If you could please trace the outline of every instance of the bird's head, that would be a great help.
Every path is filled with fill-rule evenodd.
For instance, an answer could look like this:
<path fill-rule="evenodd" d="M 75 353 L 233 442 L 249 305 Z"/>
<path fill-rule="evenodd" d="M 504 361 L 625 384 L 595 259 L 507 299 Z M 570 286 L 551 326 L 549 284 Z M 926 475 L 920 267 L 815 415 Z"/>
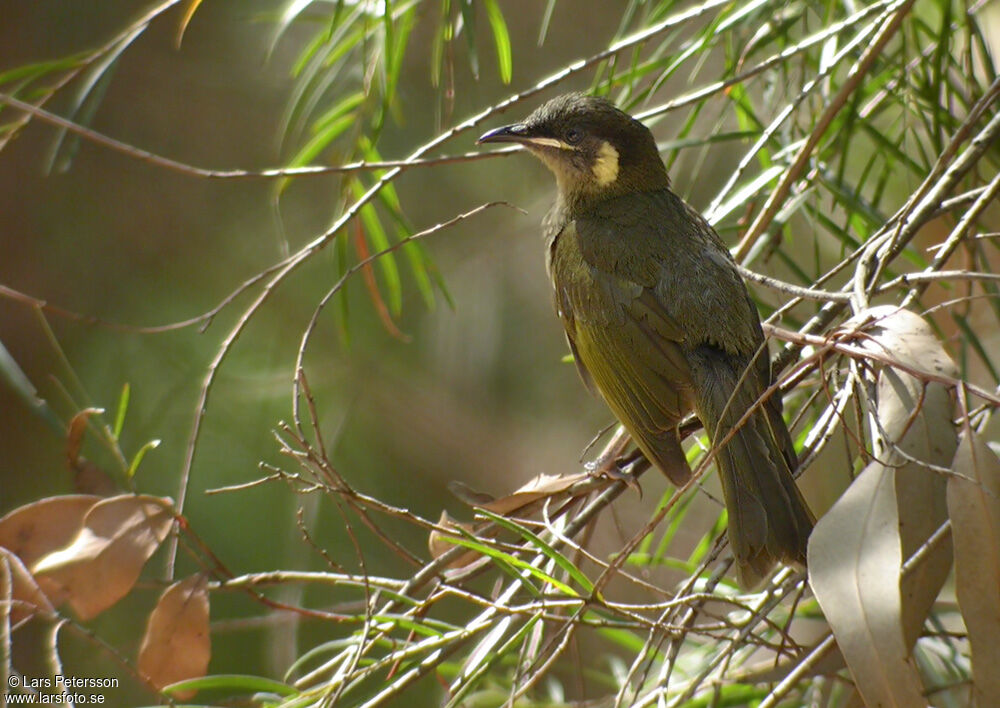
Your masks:
<path fill-rule="evenodd" d="M 606 99 L 574 93 L 555 98 L 542 105 L 522 122 L 491 130 L 479 138 L 479 143 L 508 142 L 521 144 L 546 164 L 556 177 L 561 196 L 568 204 L 584 207 L 594 202 L 628 193 L 658 190 L 669 186 L 669 181 L 652 134 L 644 125 L 619 109 Z"/>

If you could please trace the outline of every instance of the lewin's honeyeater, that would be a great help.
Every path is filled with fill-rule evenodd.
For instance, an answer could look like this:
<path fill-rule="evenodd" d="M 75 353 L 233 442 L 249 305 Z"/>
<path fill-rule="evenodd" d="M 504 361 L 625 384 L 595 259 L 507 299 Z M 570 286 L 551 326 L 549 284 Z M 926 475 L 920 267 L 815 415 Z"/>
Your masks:
<path fill-rule="evenodd" d="M 523 145 L 555 174 L 559 197 L 544 221 L 547 265 L 555 292 L 556 306 L 581 375 L 588 385 L 597 389 L 645 455 L 676 484 L 683 484 L 692 475 L 678 436 L 678 425 L 689 412 L 695 412 L 712 440 L 729 519 L 728 533 L 741 585 L 755 586 L 778 561 L 803 563 L 813 519 L 793 479 L 797 456 L 781 414 L 780 393 L 760 401 L 772 378 L 758 313 L 726 247 L 705 219 L 670 190 L 669 178 L 649 129 L 602 98 L 570 94 L 549 101 L 519 123 L 489 131 L 479 142 L 511 142 Z"/>

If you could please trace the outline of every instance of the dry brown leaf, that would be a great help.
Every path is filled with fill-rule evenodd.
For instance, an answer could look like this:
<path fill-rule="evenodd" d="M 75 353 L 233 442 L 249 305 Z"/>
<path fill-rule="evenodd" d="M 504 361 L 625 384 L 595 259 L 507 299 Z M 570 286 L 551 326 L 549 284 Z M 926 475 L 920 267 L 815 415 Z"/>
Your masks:
<path fill-rule="evenodd" d="M 66 440 L 66 460 L 70 469 L 74 469 L 76 465 L 82 445 L 83 437 L 88 421 L 92 416 L 101 414 L 105 411 L 100 408 L 86 408 L 75 414 L 69 423 Z"/>
<path fill-rule="evenodd" d="M 96 502 L 84 518 L 83 526 L 69 545 L 46 555 L 35 563 L 32 570 L 42 587 L 50 597 L 57 596 L 65 597 L 79 617 L 85 620 L 93 617 L 114 604 L 128 593 L 138 578 L 144 564 L 168 534 L 174 519 L 171 509 L 172 500 L 140 495 L 123 495 Z"/>
<path fill-rule="evenodd" d="M 446 511 L 442 511 L 437 525 L 445 528 L 456 529 L 455 533 L 449 534 L 436 530 L 431 531 L 428 538 L 428 547 L 432 557 L 436 559 L 448 551 L 456 547 L 454 543 L 447 541 L 448 536 L 461 537 L 461 533 L 457 529 L 463 529 L 471 533 L 475 528 L 474 524 L 456 522 Z M 483 556 L 475 551 L 470 550 L 461 554 L 448 564 L 449 569 L 465 568 Z"/>
<path fill-rule="evenodd" d="M 939 468 L 950 468 L 957 446 L 957 434 L 953 424 L 954 406 L 952 391 L 942 384 L 924 382 L 902 371 L 885 367 L 880 372 L 878 384 L 878 418 L 885 438 L 896 444 L 890 445 L 880 438 L 876 451 L 878 458 L 889 463 L 894 469 L 902 558 L 909 559 L 947 520 L 946 477 L 917 462 L 921 461 Z M 874 307 L 869 313 L 877 319 L 868 331 L 876 340 L 864 342 L 863 347 L 896 360 L 912 368 L 951 378 L 958 377 L 958 370 L 927 323 L 917 314 L 892 306 Z M 901 581 L 903 630 L 908 649 L 912 649 L 923 628 L 926 619 L 952 567 L 952 548 L 949 542 L 937 544 Z"/>
<path fill-rule="evenodd" d="M 1000 705 L 1000 620 L 1000 460 L 979 437 L 973 434 L 963 436 L 953 464 L 954 475 L 948 481 L 947 499 L 955 548 L 956 594 L 968 633 L 971 651 L 976 702 L 980 708 Z"/>
<path fill-rule="evenodd" d="M 82 527 L 85 514 L 102 498 L 94 495 L 66 495 L 41 499 L 13 510 L 0 520 L 0 545 L 14 552 L 29 568 L 43 556 L 70 543 Z"/>
<path fill-rule="evenodd" d="M 947 520 L 944 477 L 927 466 L 948 467 L 956 446 L 952 392 L 942 384 L 925 382 L 897 368 L 881 366 L 877 375 L 877 425 L 873 431 L 876 457 L 817 525 L 809 544 L 810 582 L 835 635 L 860 692 L 869 705 L 900 706 L 927 705 L 910 653 L 953 562 L 949 543 L 940 543 L 925 549 L 928 540 Z M 883 357 L 887 355 L 907 367 L 954 378 L 957 370 L 923 318 L 896 307 L 877 307 L 859 317 L 855 324 L 870 320 L 862 346 Z M 903 577 L 902 564 L 922 548 L 922 560 Z"/>
<path fill-rule="evenodd" d="M 447 485 L 449 492 L 458 499 L 469 506 L 481 506 L 484 504 L 492 502 L 495 498 L 491 495 L 474 489 L 462 482 L 457 480 L 452 480 Z"/>
<path fill-rule="evenodd" d="M 207 578 L 202 574 L 197 574 L 172 585 L 165 590 L 149 618 L 138 657 L 139 672 L 159 690 L 175 682 L 205 676 L 211 655 L 209 624 L 209 603 L 207 589 Z M 179 700 L 186 700 L 192 697 L 197 691 L 173 692 L 173 697 Z"/>
<path fill-rule="evenodd" d="M 542 474 L 535 477 L 511 494 L 480 505 L 483 508 L 497 514 L 506 515 L 518 510 L 532 503 L 566 491 L 579 482 L 591 478 L 586 472 L 564 475 L 548 475 Z"/>
<path fill-rule="evenodd" d="M 807 548 L 810 583 L 854 678 L 855 684 L 869 706 L 924 706 L 927 701 L 922 697 L 920 680 L 905 643 L 901 623 L 902 601 L 898 586 L 902 561 L 898 531 L 893 476 L 880 463 L 872 463 L 855 480 L 833 507 L 817 523 Z"/>
<path fill-rule="evenodd" d="M 15 625 L 39 611 L 46 612 L 53 612 L 54 608 L 31 574 L 18 556 L 8 549 L 0 547 L 0 601 L 10 608 L 10 622 Z"/>
<path fill-rule="evenodd" d="M 102 408 L 86 408 L 74 415 L 70 422 L 67 430 L 65 456 L 68 469 L 73 474 L 74 488 L 79 492 L 85 494 L 94 494 L 106 497 L 110 496 L 117 492 L 118 488 L 108 474 L 96 464 L 87 460 L 80 455 L 84 435 L 89 419 L 104 412 Z"/>

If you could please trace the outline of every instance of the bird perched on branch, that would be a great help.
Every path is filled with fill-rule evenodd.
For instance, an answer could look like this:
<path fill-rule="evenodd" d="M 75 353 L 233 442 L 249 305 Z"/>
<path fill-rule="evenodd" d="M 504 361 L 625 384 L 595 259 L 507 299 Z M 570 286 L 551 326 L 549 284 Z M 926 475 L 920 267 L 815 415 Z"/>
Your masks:
<path fill-rule="evenodd" d="M 691 476 L 678 432 L 679 422 L 693 410 L 711 438 L 729 518 L 728 536 L 736 561 L 739 580 L 744 587 L 756 586 L 777 562 L 805 563 L 807 539 L 814 521 L 792 477 L 797 457 L 781 413 L 780 395 L 763 398 L 771 382 L 769 358 L 757 310 L 727 248 L 703 217 L 671 191 L 668 175 L 650 130 L 605 99 L 570 93 L 545 103 L 522 122 L 489 131 L 478 140 L 482 143 L 508 142 L 523 145 L 555 174 L 559 197 L 544 221 L 547 267 L 555 292 L 556 307 L 581 376 L 592 389 L 596 388 L 647 458 L 679 486 Z"/>

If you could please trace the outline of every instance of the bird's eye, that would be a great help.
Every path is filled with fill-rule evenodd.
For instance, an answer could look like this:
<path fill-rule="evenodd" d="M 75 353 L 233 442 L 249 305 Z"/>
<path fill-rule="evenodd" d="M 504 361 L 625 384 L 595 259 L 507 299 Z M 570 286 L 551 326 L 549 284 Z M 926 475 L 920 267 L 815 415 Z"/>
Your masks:
<path fill-rule="evenodd" d="M 565 139 L 567 143 L 571 144 L 575 144 L 579 143 L 583 136 L 581 131 L 574 129 L 569 129 L 565 135 Z"/>

